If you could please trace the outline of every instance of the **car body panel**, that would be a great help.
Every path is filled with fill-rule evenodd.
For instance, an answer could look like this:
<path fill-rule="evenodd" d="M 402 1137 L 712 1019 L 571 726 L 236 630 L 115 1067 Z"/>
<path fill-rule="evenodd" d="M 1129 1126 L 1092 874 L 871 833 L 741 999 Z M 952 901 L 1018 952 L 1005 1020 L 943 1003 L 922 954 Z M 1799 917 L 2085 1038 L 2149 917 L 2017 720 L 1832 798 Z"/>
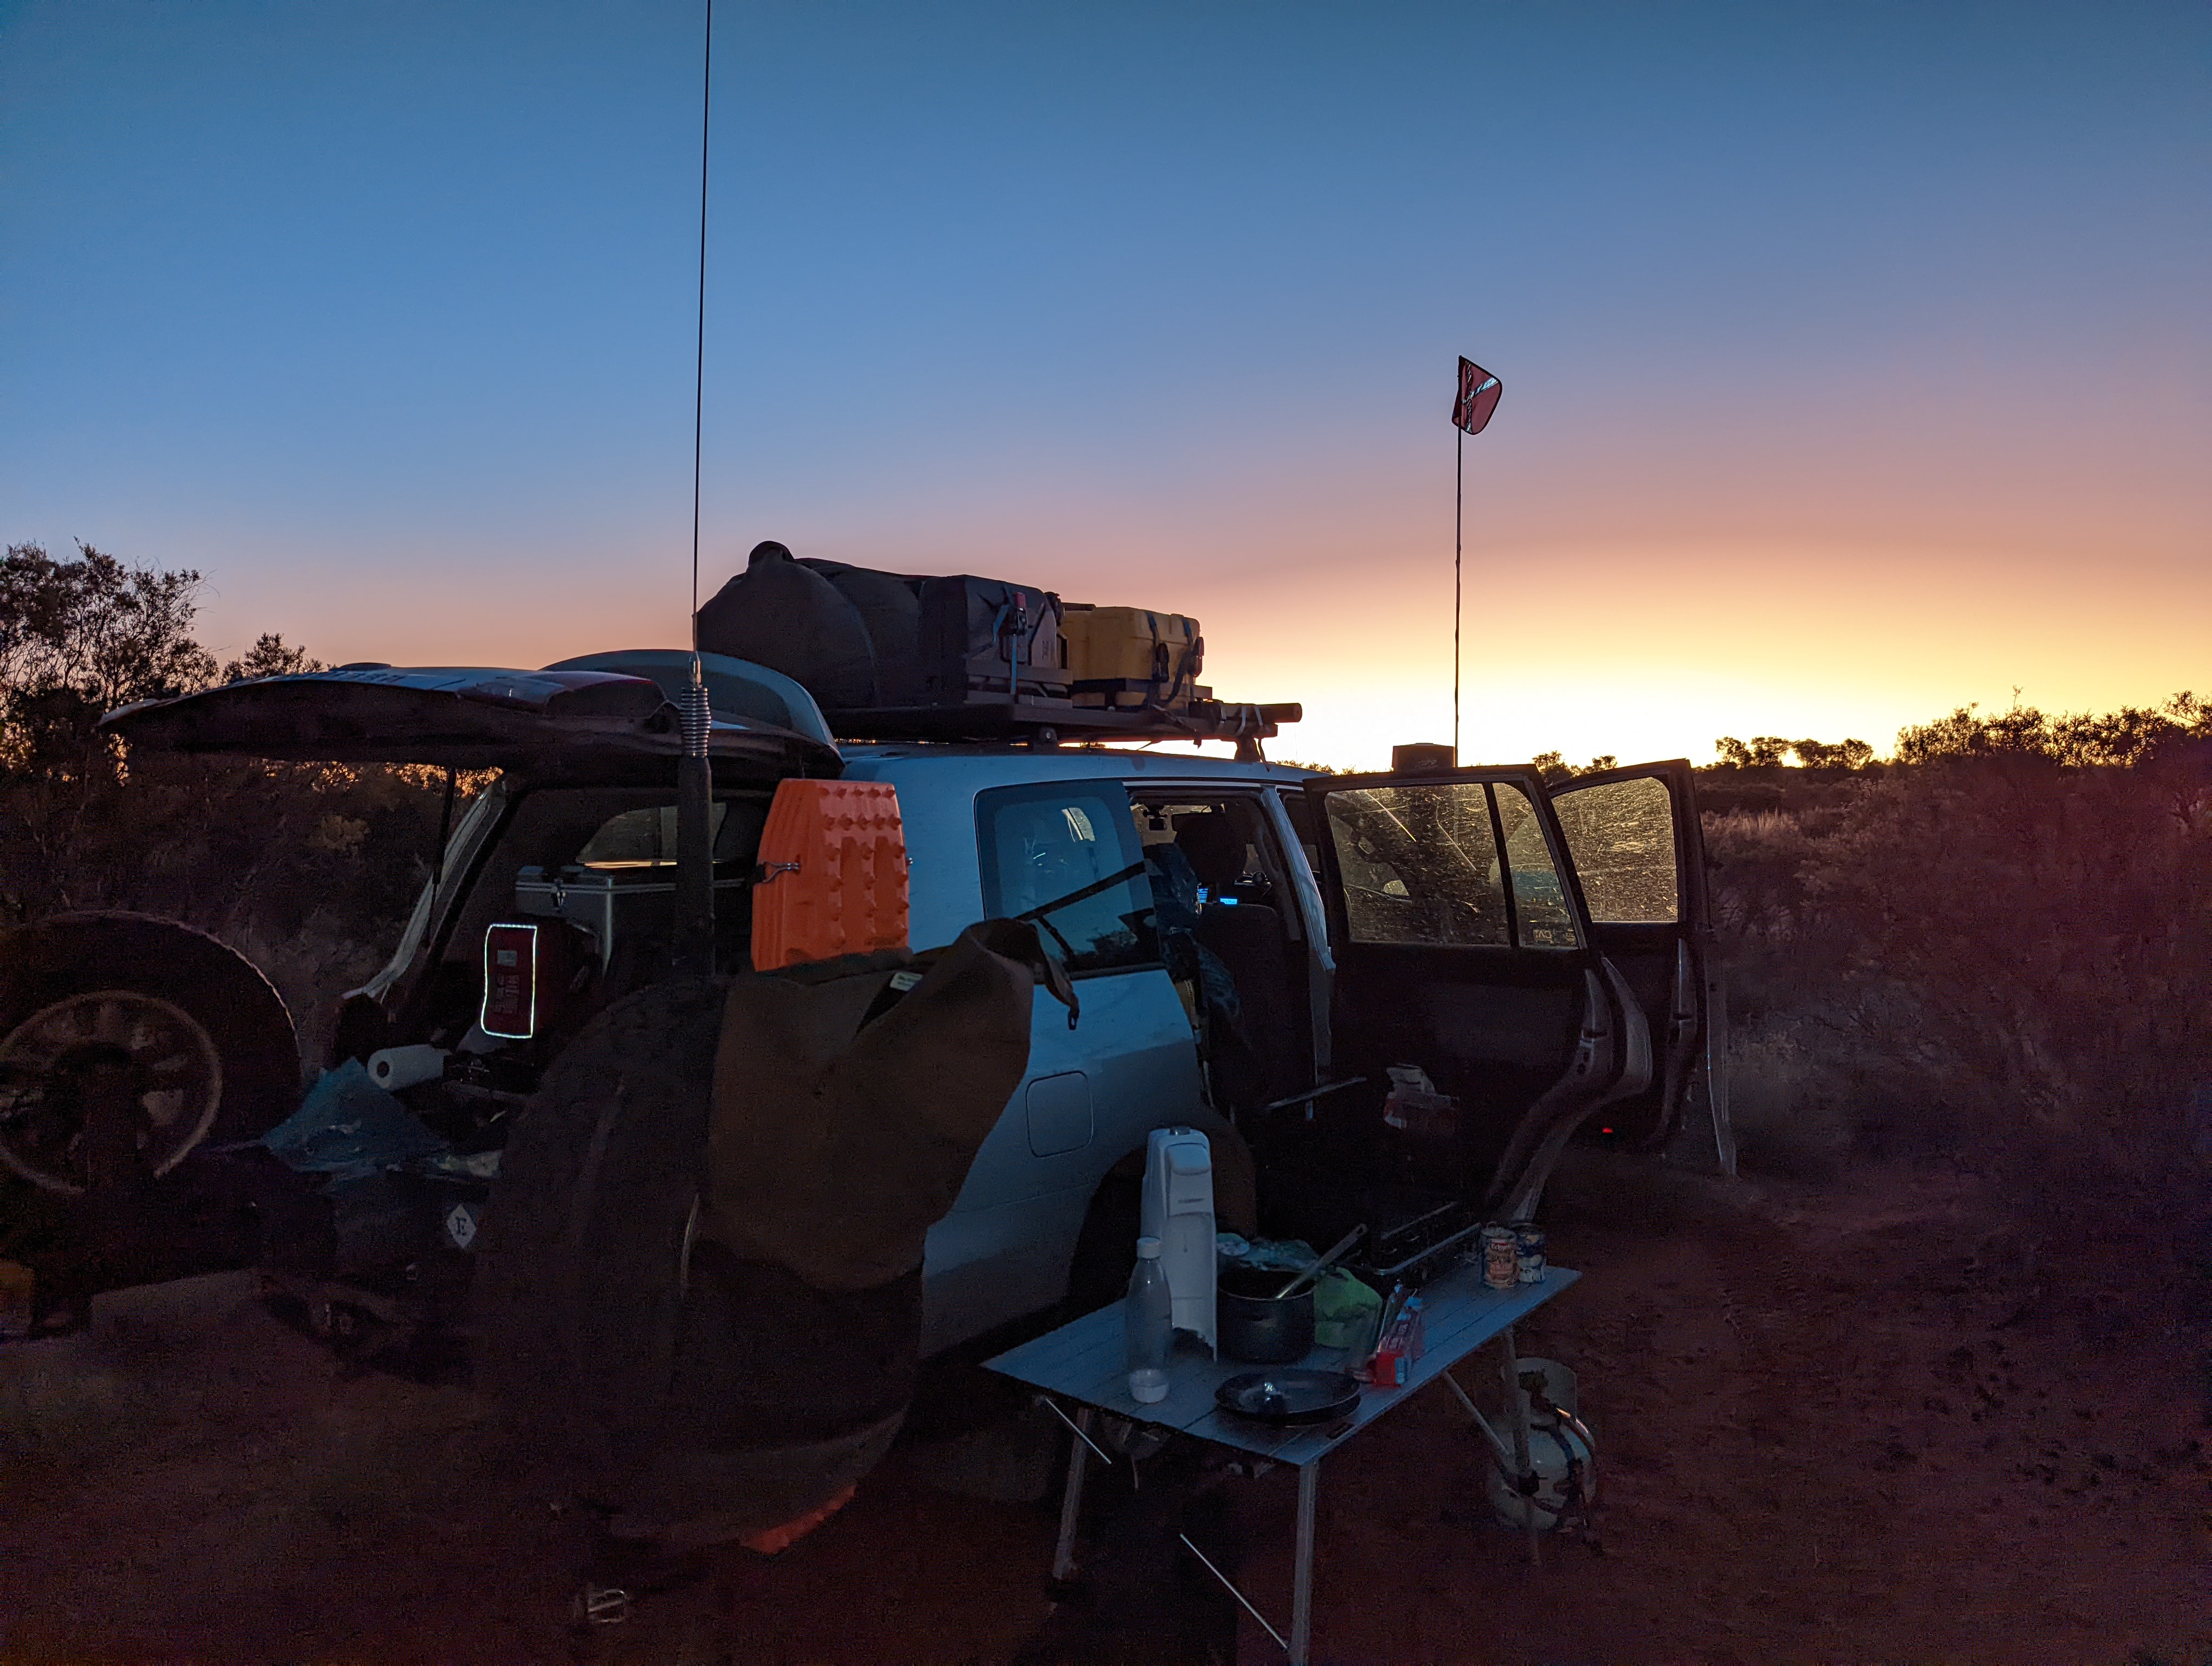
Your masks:
<path fill-rule="evenodd" d="M 985 791 L 1057 781 L 1121 781 L 1213 787 L 1226 786 L 1297 787 L 1306 772 L 1282 766 L 1206 757 L 1175 757 L 1131 750 L 1050 749 L 906 745 L 844 746 L 844 779 L 886 781 L 897 787 L 911 869 L 908 929 L 917 948 L 947 942 L 981 914 L 982 891 L 975 831 L 975 799 Z"/>

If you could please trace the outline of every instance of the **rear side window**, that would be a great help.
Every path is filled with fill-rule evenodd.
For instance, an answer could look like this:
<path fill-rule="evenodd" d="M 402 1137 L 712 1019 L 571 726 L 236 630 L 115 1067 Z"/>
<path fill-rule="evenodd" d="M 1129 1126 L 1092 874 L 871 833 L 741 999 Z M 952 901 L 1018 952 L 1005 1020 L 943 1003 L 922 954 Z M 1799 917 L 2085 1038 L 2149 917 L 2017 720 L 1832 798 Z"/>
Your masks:
<path fill-rule="evenodd" d="M 1669 787 L 1664 779 L 1645 776 L 1558 790 L 1553 800 L 1594 921 L 1613 923 L 1672 923 L 1680 917 L 1674 810 Z"/>
<path fill-rule="evenodd" d="M 1119 783 L 1082 782 L 1004 789 L 978 795 L 978 833 L 986 914 L 1036 921 L 1073 973 L 1103 972 L 1156 964 L 1159 958 L 1151 891 L 1126 789 Z"/>
<path fill-rule="evenodd" d="M 1524 947 L 1575 947 L 1579 940 L 1574 915 L 1547 844 L 1542 824 L 1526 794 L 1509 782 L 1447 781 L 1329 791 L 1325 799 L 1328 830 L 1343 886 L 1346 924 L 1354 942 L 1455 946 L 1506 946 L 1516 939 Z"/>
<path fill-rule="evenodd" d="M 1479 781 L 1332 791 L 1325 800 L 1352 939 L 1358 942 L 1462 945 L 1504 945 L 1510 941 L 1508 915 L 1486 787 Z"/>

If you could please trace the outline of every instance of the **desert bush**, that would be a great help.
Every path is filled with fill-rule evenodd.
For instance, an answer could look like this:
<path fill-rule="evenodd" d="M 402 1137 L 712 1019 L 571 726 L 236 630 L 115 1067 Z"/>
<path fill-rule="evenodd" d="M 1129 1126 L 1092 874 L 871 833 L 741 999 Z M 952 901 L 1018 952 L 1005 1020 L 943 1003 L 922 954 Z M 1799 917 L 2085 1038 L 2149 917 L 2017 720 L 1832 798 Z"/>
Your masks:
<path fill-rule="evenodd" d="M 2182 1123 L 2187 1090 L 2212 1074 L 2212 713 L 2186 694 L 2155 709 L 2052 719 L 2027 708 L 1980 717 L 1971 708 L 1899 736 L 1899 763 L 1734 804 L 1706 818 L 1717 916 L 1745 1058 L 1770 1099 L 1780 1070 L 1809 1123 L 1822 1123 L 1844 1099 L 1861 1147 L 1940 1151 L 2015 1172 L 2091 1174 L 2151 1189 L 2190 1184 Z"/>
<path fill-rule="evenodd" d="M 198 574 L 131 566 L 90 546 L 60 559 L 33 544 L 17 544 L 0 562 L 0 920 L 28 920 L 72 909 L 130 909 L 181 920 L 228 941 L 269 974 L 292 1007 L 311 1061 L 319 1059 L 324 1021 L 334 995 L 372 970 L 398 933 L 430 867 L 443 807 L 443 774 L 418 767 L 337 766 L 133 752 L 96 728 L 101 714 L 120 704 L 190 691 L 214 682 L 318 669 L 303 650 L 264 634 L 246 654 L 222 667 L 191 637 Z"/>

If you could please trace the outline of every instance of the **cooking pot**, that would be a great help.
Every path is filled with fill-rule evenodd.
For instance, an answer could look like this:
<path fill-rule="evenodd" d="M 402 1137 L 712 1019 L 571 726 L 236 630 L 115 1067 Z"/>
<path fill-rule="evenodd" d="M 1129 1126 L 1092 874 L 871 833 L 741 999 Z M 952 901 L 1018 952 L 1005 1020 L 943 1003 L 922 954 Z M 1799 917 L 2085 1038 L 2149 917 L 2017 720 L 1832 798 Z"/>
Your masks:
<path fill-rule="evenodd" d="M 1314 1292 L 1310 1286 L 1287 1298 L 1274 1296 L 1290 1277 L 1284 1269 L 1255 1268 L 1232 1263 L 1221 1268 L 1218 1279 L 1217 1340 L 1221 1351 L 1231 1358 L 1256 1364 L 1281 1364 L 1302 1359 L 1314 1346 L 1316 1316 Z"/>

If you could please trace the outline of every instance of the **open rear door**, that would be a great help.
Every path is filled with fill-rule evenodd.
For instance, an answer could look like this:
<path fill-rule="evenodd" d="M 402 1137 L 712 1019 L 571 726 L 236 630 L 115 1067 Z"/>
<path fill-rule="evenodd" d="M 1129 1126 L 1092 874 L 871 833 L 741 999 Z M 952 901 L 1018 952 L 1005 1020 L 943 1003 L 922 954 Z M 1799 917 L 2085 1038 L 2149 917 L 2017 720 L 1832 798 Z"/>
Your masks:
<path fill-rule="evenodd" d="M 1548 791 L 1580 884 L 1594 943 L 1626 979 L 1647 1020 L 1655 1056 L 1650 1082 L 1641 1091 L 1608 1104 L 1595 1130 L 1602 1137 L 1638 1150 L 1662 1146 L 1678 1128 L 1709 1013 L 1717 1004 L 1701 831 L 1689 762 L 1675 760 L 1606 770 L 1553 785 Z"/>
<path fill-rule="evenodd" d="M 1567 848 L 1539 776 L 1528 769 L 1476 769 L 1318 778 L 1305 783 L 1319 839 L 1336 974 L 1332 1005 L 1334 1074 L 1367 1076 L 1369 1089 L 1323 1104 L 1340 1126 L 1341 1160 L 1350 1165 L 1372 1147 L 1389 1152 L 1410 1178 L 1443 1183 L 1499 1217 L 1531 1208 L 1559 1150 L 1581 1121 L 1613 1094 L 1642 1091 L 1650 1074 L 1650 1047 L 1640 1008 L 1597 949 L 1567 857 Z M 1425 1074 L 1432 1092 L 1407 1080 L 1415 1069 Z"/>
<path fill-rule="evenodd" d="M 123 708 L 103 717 L 102 728 L 147 749 L 323 762 L 423 763 L 466 769 L 514 769 L 536 776 L 585 769 L 605 780 L 612 773 L 672 780 L 682 745 L 676 708 L 653 674 L 570 666 L 530 671 L 484 667 L 362 666 L 246 681 Z M 796 727 L 717 705 L 708 742 L 717 778 L 775 781 L 793 775 L 835 775 L 842 762 L 811 701 L 800 713 L 781 702 L 772 708 Z M 723 676 L 709 685 L 718 698 L 738 679 Z"/>

